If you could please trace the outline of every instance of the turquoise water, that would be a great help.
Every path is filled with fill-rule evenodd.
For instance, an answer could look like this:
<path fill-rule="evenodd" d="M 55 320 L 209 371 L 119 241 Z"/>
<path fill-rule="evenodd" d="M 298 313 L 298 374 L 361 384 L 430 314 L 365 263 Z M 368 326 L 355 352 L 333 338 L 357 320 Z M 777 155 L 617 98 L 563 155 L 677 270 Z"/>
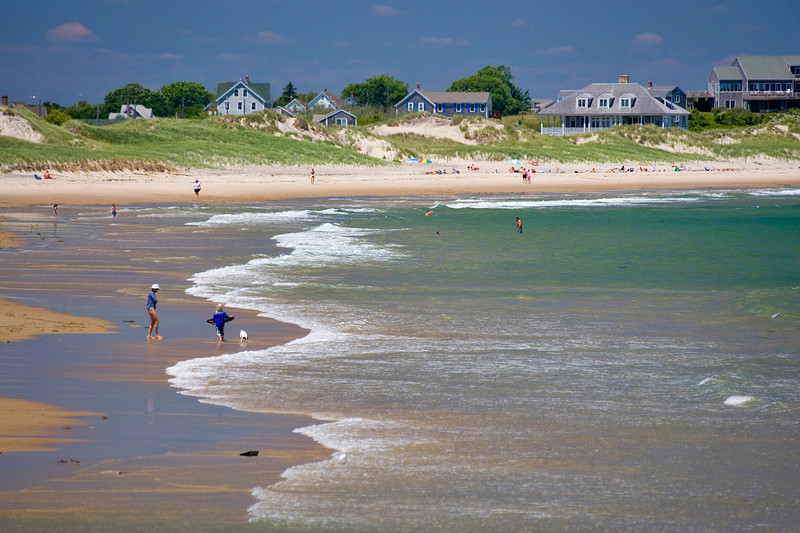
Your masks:
<path fill-rule="evenodd" d="M 169 369 L 174 387 L 209 401 L 245 410 L 311 414 L 321 423 L 298 430 L 333 449 L 330 461 L 291 468 L 277 486 L 255 488 L 250 520 L 262 526 L 291 530 L 524 531 L 541 529 L 666 530 L 796 529 L 800 519 L 800 430 L 800 189 L 695 191 L 651 194 L 512 196 L 456 198 L 339 199 L 311 203 L 212 208 L 188 227 L 236 242 L 265 242 L 263 255 L 195 274 L 190 293 L 307 327 L 309 335 L 283 346 L 182 362 Z M 516 216 L 523 220 L 524 233 L 516 233 Z"/>

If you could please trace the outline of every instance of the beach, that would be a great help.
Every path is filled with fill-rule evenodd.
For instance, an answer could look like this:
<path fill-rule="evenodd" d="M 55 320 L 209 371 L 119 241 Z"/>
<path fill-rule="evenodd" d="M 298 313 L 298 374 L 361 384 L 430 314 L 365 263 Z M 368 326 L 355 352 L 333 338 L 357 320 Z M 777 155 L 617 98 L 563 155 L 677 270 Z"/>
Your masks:
<path fill-rule="evenodd" d="M 427 166 L 406 164 L 377 168 L 316 166 L 313 186 L 308 167 L 258 167 L 222 170 L 192 170 L 160 175 L 128 173 L 54 174 L 46 181 L 19 174 L 1 175 L 5 191 L 0 200 L 0 296 L 4 309 L 0 322 L 5 362 L 12 377 L 3 394 L 4 417 L 0 419 L 1 526 L 19 529 L 122 529 L 204 530 L 246 524 L 252 489 L 276 483 L 287 468 L 330 458 L 333 451 L 292 430 L 314 424 L 306 415 L 250 413 L 205 403 L 179 393 L 168 384 L 165 369 L 182 361 L 278 346 L 306 335 L 308 329 L 241 309 L 228 308 L 237 318 L 228 332 L 229 342 L 220 346 L 206 322 L 214 307 L 206 298 L 185 294 L 193 274 L 258 256 L 264 244 L 240 239 L 233 251 L 213 231 L 193 234 L 157 206 L 202 210 L 204 206 L 323 199 L 327 205 L 347 198 L 416 197 L 434 199 L 445 196 L 537 194 L 793 187 L 800 187 L 800 170 L 796 161 L 715 162 L 713 171 L 692 163 L 677 172 L 672 164 L 639 166 L 633 173 L 585 165 L 540 166 L 527 185 L 506 164 L 479 163 L 480 171 L 468 171 L 466 161 Z M 160 282 L 159 303 L 163 341 L 147 341 L 144 302 L 150 283 Z M 133 206 L 152 206 L 153 210 L 134 220 L 127 218 Z M 243 348 L 238 341 L 238 329 L 247 329 L 251 342 Z M 238 453 L 258 449 L 259 457 L 241 458 Z M 51 218 L 52 204 L 59 204 L 59 218 Z M 195 179 L 203 186 L 198 196 L 192 192 Z M 110 204 L 116 204 L 118 217 L 110 218 Z M 35 428 L 22 423 L 38 417 Z"/>

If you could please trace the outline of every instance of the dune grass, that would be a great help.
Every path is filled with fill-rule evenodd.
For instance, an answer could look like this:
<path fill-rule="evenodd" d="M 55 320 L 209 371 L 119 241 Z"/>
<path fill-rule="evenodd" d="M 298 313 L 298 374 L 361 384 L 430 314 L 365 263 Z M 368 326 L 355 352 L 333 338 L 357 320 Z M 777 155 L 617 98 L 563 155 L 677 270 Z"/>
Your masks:
<path fill-rule="evenodd" d="M 256 165 L 293 165 L 346 164 L 371 166 L 388 164 L 383 159 L 362 154 L 353 148 L 354 136 L 337 134 L 337 129 L 302 121 L 294 121 L 294 131 L 284 132 L 287 119 L 273 112 L 258 113 L 244 117 L 193 120 L 163 119 L 135 120 L 104 126 L 92 126 L 75 120 L 59 127 L 39 119 L 25 109 L 10 108 L 6 111 L 23 118 L 47 140 L 42 144 L 0 135 L 0 170 L 42 170 L 46 168 L 69 170 L 111 170 L 136 169 L 169 171 L 184 168 L 221 168 Z M 397 149 L 398 157 L 426 157 L 442 163 L 457 159 L 471 161 L 537 160 L 551 164 L 582 163 L 593 166 L 624 164 L 674 163 L 761 158 L 800 160 L 800 113 L 787 113 L 757 126 L 706 130 L 698 132 L 649 126 L 622 126 L 594 133 L 562 137 L 539 135 L 534 122 L 539 118 L 531 116 L 497 122 L 475 123 L 474 119 L 453 120 L 452 125 L 479 143 L 470 145 L 450 140 L 408 133 L 379 137 Z M 402 115 L 391 120 L 400 123 L 421 117 Z M 365 128 L 357 128 L 370 136 Z"/>

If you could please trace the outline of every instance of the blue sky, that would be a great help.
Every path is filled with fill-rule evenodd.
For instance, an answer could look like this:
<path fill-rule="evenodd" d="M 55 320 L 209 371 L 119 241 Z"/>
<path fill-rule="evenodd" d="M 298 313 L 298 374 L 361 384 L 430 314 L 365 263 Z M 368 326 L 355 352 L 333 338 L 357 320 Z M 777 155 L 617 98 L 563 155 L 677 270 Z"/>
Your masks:
<path fill-rule="evenodd" d="M 12 101 L 52 101 L 69 106 L 80 100 L 99 103 L 108 92 L 134 81 L 154 90 L 174 81 L 198 81 L 211 90 L 218 81 L 235 81 L 249 75 L 252 82 L 270 82 L 275 98 L 290 80 L 300 92 L 330 90 L 338 94 L 345 86 L 383 73 L 414 86 L 419 82 L 426 90 L 444 90 L 455 80 L 472 75 L 485 66 L 509 65 L 518 87 L 529 90 L 532 97 L 553 98 L 559 89 L 577 89 L 590 83 L 616 81 L 618 74 L 629 74 L 632 82 L 678 85 L 685 90 L 704 89 L 711 67 L 730 63 L 735 55 L 800 55 L 800 0 L 673 0 L 667 3 L 644 0 L 578 0 L 559 2 L 508 0 L 485 2 L 438 0 L 375 1 L 261 0 L 194 1 L 168 0 L 40 0 L 36 2 L 5 0 L 0 8 L 0 91 Z"/>

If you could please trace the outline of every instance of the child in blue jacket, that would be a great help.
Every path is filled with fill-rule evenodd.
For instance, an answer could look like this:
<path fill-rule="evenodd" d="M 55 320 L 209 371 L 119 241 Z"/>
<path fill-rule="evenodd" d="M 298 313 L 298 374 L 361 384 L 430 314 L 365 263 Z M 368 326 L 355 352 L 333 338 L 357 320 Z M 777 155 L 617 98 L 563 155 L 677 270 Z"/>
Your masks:
<path fill-rule="evenodd" d="M 216 332 L 220 341 L 220 342 L 224 342 L 224 329 L 225 323 L 230 321 L 236 318 L 227 314 L 224 310 L 224 307 L 222 303 L 218 304 L 212 320 L 216 328 Z"/>

